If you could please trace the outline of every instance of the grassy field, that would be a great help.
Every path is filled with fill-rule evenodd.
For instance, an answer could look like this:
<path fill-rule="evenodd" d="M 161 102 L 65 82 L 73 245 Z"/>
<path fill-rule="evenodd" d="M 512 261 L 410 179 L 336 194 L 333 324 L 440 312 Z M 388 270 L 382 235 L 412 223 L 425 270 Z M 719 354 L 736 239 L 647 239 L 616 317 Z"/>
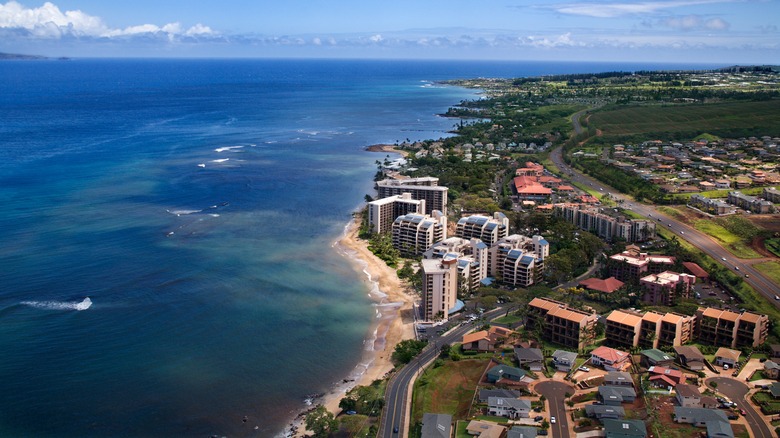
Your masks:
<path fill-rule="evenodd" d="M 741 238 L 720 225 L 710 220 L 698 220 L 692 225 L 698 230 L 703 232 L 721 242 L 725 248 L 737 257 L 744 259 L 761 258 L 761 255 L 755 251 Z"/>
<path fill-rule="evenodd" d="M 696 194 L 704 196 L 711 199 L 716 198 L 727 198 L 730 191 L 733 191 L 733 189 L 725 189 L 719 190 L 706 191 L 695 193 L 683 193 L 675 194 L 676 197 L 688 200 L 692 195 Z M 754 196 L 760 195 L 763 191 L 763 187 L 753 187 L 755 188 L 740 189 L 738 191 L 744 194 Z"/>
<path fill-rule="evenodd" d="M 685 216 L 679 211 L 676 208 L 663 206 L 656 208 L 661 212 L 678 220 L 685 220 Z"/>
<path fill-rule="evenodd" d="M 488 360 L 465 360 L 455 361 L 445 361 L 443 365 L 436 368 L 430 367 L 417 380 L 414 386 L 414 390 L 412 406 L 412 424 L 422 421 L 423 413 L 428 412 L 444 413 L 451 414 L 456 419 L 467 418 L 477 385 L 487 365 Z"/>
<path fill-rule="evenodd" d="M 594 112 L 589 119 L 589 125 L 599 129 L 606 135 L 627 135 L 673 133 L 698 133 L 707 132 L 717 135 L 732 135 L 736 132 L 759 132 L 766 135 L 780 135 L 780 126 L 777 122 L 780 118 L 780 101 L 760 101 L 758 102 L 733 102 L 709 104 L 643 106 L 633 106 L 609 109 Z"/>
<path fill-rule="evenodd" d="M 780 262 L 764 262 L 751 265 L 756 269 L 766 276 L 770 278 L 774 283 L 780 284 Z"/>
<path fill-rule="evenodd" d="M 775 255 L 779 257 L 780 257 L 780 238 L 771 238 L 766 240 L 765 239 L 764 244 L 767 250 L 768 250 Z"/>

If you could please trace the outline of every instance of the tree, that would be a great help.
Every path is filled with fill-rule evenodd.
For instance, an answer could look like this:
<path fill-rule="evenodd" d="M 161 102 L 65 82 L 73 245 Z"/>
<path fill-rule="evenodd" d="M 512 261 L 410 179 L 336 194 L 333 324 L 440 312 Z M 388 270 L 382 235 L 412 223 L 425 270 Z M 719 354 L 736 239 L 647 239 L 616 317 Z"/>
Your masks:
<path fill-rule="evenodd" d="M 326 438 L 338 430 L 338 422 L 333 414 L 326 409 L 323 405 L 317 405 L 317 407 L 315 408 L 306 415 L 305 420 L 306 428 L 313 433 L 313 437 L 318 438 Z"/>
<path fill-rule="evenodd" d="M 392 354 L 392 358 L 394 362 L 404 364 L 408 363 L 416 356 L 420 353 L 425 346 L 427 342 L 410 339 L 404 340 L 397 344 L 393 353 Z"/>

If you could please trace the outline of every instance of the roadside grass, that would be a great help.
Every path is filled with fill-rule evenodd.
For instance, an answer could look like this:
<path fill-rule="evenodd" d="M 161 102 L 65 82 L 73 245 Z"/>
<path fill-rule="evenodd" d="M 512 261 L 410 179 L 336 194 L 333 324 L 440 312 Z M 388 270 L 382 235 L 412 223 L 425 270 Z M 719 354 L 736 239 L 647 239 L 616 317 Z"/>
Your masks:
<path fill-rule="evenodd" d="M 487 365 L 487 360 L 464 359 L 457 361 L 444 361 L 440 367 L 428 367 L 423 374 L 419 376 L 414 386 L 411 425 L 422 421 L 423 414 L 427 412 L 446 413 L 451 415 L 456 419 L 467 418 L 474 396 L 477 385 Z"/>
<path fill-rule="evenodd" d="M 473 438 L 471 437 L 473 436 L 468 433 L 467 428 L 469 421 L 457 421 L 456 424 L 455 438 Z"/>
<path fill-rule="evenodd" d="M 769 238 L 764 241 L 765 248 L 773 254 L 779 257 L 780 257 L 780 238 Z"/>
<path fill-rule="evenodd" d="M 492 321 L 493 323 L 502 324 L 510 326 L 515 323 L 522 321 L 523 319 L 522 317 L 515 315 L 507 315 L 509 316 L 504 316 L 499 318 Z"/>
<path fill-rule="evenodd" d="M 711 220 L 698 220 L 693 225 L 697 230 L 701 231 L 722 243 L 724 247 L 737 257 L 744 259 L 760 258 L 763 257 L 751 248 L 739 237 L 720 225 Z"/>
<path fill-rule="evenodd" d="M 733 191 L 733 189 L 721 189 L 719 190 L 704 191 L 696 193 L 684 193 L 674 194 L 678 198 L 688 200 L 693 195 L 697 194 L 711 199 L 716 198 L 727 198 L 729 192 Z M 751 188 L 741 189 L 739 191 L 744 194 L 753 196 L 760 195 L 763 191 L 763 187 L 755 187 Z"/>
<path fill-rule="evenodd" d="M 763 274 L 768 277 L 775 283 L 780 284 L 780 262 L 764 262 L 751 265 Z"/>
<path fill-rule="evenodd" d="M 671 207 L 663 206 L 659 207 L 657 207 L 657 210 L 661 211 L 661 212 L 678 220 L 685 220 L 685 215 L 676 209 Z"/>

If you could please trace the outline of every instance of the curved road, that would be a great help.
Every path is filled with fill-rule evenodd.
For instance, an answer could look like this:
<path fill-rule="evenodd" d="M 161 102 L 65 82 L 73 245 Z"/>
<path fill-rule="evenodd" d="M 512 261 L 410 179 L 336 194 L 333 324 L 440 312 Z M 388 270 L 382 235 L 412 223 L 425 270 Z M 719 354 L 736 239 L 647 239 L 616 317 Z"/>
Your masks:
<path fill-rule="evenodd" d="M 474 328 L 472 324 L 463 324 L 451 330 L 443 336 L 430 339 L 428 345 L 421 353 L 394 375 L 388 384 L 385 393 L 385 404 L 382 415 L 378 437 L 394 438 L 408 436 L 408 426 L 407 421 L 410 407 L 407 402 L 412 389 L 412 384 L 417 373 L 438 357 L 440 351 L 439 347 L 443 345 L 461 341 L 463 336 Z M 506 309 L 499 307 L 483 314 L 483 318 L 489 321 L 505 313 Z M 398 426 L 399 433 L 393 432 Z"/>
<path fill-rule="evenodd" d="M 591 186 L 596 190 L 608 193 L 616 200 L 621 201 L 633 211 L 647 218 L 655 220 L 657 227 L 666 227 L 675 233 L 679 239 L 685 240 L 734 271 L 743 276 L 747 275 L 744 280 L 776 307 L 780 308 L 780 301 L 776 300 L 774 296 L 780 296 L 780 287 L 765 277 L 748 263 L 737 258 L 710 237 L 687 225 L 658 211 L 654 206 L 640 203 L 630 199 L 613 188 L 595 179 L 580 173 L 563 162 L 562 155 L 562 147 L 558 147 L 551 152 L 550 159 L 570 180 Z"/>
<path fill-rule="evenodd" d="M 723 394 L 736 404 L 738 408 L 746 412 L 746 420 L 752 431 L 753 438 L 773 438 L 774 436 L 772 432 L 765 422 L 761 413 L 756 411 L 752 404 L 747 401 L 745 397 L 749 390 L 748 386 L 738 380 L 724 377 L 716 377 L 705 380 L 708 387 L 710 382 L 717 382 L 717 391 Z"/>
<path fill-rule="evenodd" d="M 556 424 L 550 424 L 551 438 L 569 438 L 569 434 L 568 421 L 565 404 L 565 397 L 566 393 L 575 394 L 575 388 L 568 384 L 560 381 L 554 381 L 550 380 L 539 383 L 535 385 L 534 390 L 545 397 L 549 401 L 550 413 L 550 417 L 556 417 Z"/>

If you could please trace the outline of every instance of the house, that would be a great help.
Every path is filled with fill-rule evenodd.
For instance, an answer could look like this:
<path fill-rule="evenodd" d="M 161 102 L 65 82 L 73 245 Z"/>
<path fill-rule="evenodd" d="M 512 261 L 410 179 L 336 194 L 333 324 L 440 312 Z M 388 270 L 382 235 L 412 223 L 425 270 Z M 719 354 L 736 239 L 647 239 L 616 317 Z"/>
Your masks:
<path fill-rule="evenodd" d="M 605 405 L 614 406 L 620 406 L 623 402 L 632 403 L 636 397 L 636 392 L 632 387 L 618 386 L 599 386 L 598 391 L 598 397 Z"/>
<path fill-rule="evenodd" d="M 719 366 L 727 365 L 733 368 L 739 361 L 739 359 L 741 352 L 737 350 L 733 350 L 725 347 L 720 347 L 715 354 L 715 364 Z"/>
<path fill-rule="evenodd" d="M 647 434 L 646 427 L 643 421 L 639 420 L 621 420 L 603 419 L 605 438 L 646 438 Z"/>
<path fill-rule="evenodd" d="M 727 422 L 717 421 L 712 422 L 708 422 L 706 426 L 708 438 L 734 438 L 734 434 L 731 425 Z"/>
<path fill-rule="evenodd" d="M 515 348 L 514 353 L 519 366 L 522 367 L 524 366 L 531 371 L 541 371 L 543 367 L 544 356 L 539 348 Z"/>
<path fill-rule="evenodd" d="M 478 394 L 478 398 L 481 403 L 487 403 L 490 397 L 515 398 L 520 398 L 523 394 L 522 392 L 516 390 L 502 389 L 481 389 Z"/>
<path fill-rule="evenodd" d="M 686 379 L 685 375 L 679 370 L 658 366 L 653 366 L 648 369 L 649 377 L 648 379 L 651 385 L 663 388 L 671 388 L 681 383 L 685 383 Z"/>
<path fill-rule="evenodd" d="M 623 287 L 624 283 L 613 276 L 606 279 L 601 279 L 593 277 L 595 278 L 590 278 L 580 281 L 579 285 L 584 287 L 590 290 L 610 294 L 618 290 Z"/>
<path fill-rule="evenodd" d="M 641 358 L 641 364 L 646 367 L 655 366 L 664 366 L 669 367 L 674 361 L 674 357 L 667 353 L 657 349 L 648 349 L 640 352 Z"/>
<path fill-rule="evenodd" d="M 535 427 L 525 426 L 520 426 L 516 425 L 511 428 L 507 433 L 506 438 L 535 438 L 537 435 L 537 430 Z"/>
<path fill-rule="evenodd" d="M 421 438 L 451 438 L 452 415 L 446 414 L 424 413 L 422 424 Z"/>
<path fill-rule="evenodd" d="M 770 347 L 771 352 L 770 353 L 770 357 L 775 358 L 780 358 L 780 344 L 771 344 Z"/>
<path fill-rule="evenodd" d="M 691 424 L 698 427 L 707 427 L 707 437 L 729 438 L 733 438 L 734 435 L 726 415 L 722 410 L 714 409 L 691 408 L 675 406 L 674 411 L 675 422 Z"/>
<path fill-rule="evenodd" d="M 608 419 L 615 419 L 617 420 L 625 418 L 625 411 L 623 407 L 619 406 L 612 406 L 591 404 L 585 406 L 585 412 L 588 417 L 595 418 L 599 420 Z"/>
<path fill-rule="evenodd" d="M 678 346 L 674 348 L 677 355 L 677 360 L 679 364 L 694 371 L 700 371 L 704 369 L 705 365 L 704 366 L 705 359 L 703 355 L 696 346 Z"/>
<path fill-rule="evenodd" d="M 767 360 L 764 364 L 763 372 L 765 377 L 772 379 L 778 379 L 778 376 L 780 376 L 780 364 L 770 360 Z"/>
<path fill-rule="evenodd" d="M 507 366 L 505 365 L 499 365 L 490 369 L 487 373 L 487 379 L 489 383 L 496 383 L 500 381 L 507 380 L 511 382 L 521 382 L 528 372 L 521 369 Z"/>
<path fill-rule="evenodd" d="M 630 366 L 630 356 L 628 353 L 618 350 L 603 346 L 600 346 L 591 352 L 591 361 L 594 365 L 601 366 L 608 371 L 622 371 L 626 369 Z"/>
<path fill-rule="evenodd" d="M 556 350 L 553 354 L 552 359 L 555 366 L 558 371 L 569 372 L 571 371 L 576 362 L 577 357 L 577 353 L 560 350 Z"/>
<path fill-rule="evenodd" d="M 770 385 L 768 389 L 773 398 L 776 399 L 780 398 L 780 382 L 775 382 Z"/>
<path fill-rule="evenodd" d="M 483 438 L 500 438 L 505 434 L 506 430 L 504 427 L 496 423 L 479 420 L 471 420 L 467 426 L 467 434 Z"/>
<path fill-rule="evenodd" d="M 611 371 L 607 372 L 604 378 L 603 384 L 609 386 L 625 386 L 632 387 L 634 386 L 634 382 L 631 376 L 631 374 L 626 372 Z"/>
<path fill-rule="evenodd" d="M 674 387 L 676 393 L 675 398 L 680 407 L 693 407 L 697 408 L 701 407 L 701 400 L 702 396 L 697 387 L 689 384 L 679 384 Z"/>
<path fill-rule="evenodd" d="M 488 401 L 488 413 L 491 415 L 505 417 L 512 419 L 527 418 L 530 416 L 531 406 L 531 402 L 527 400 L 512 398 L 490 397 Z"/>
<path fill-rule="evenodd" d="M 492 351 L 495 346 L 495 341 L 493 341 L 486 330 L 480 331 L 464 335 L 462 339 L 462 349 L 465 351 Z"/>

